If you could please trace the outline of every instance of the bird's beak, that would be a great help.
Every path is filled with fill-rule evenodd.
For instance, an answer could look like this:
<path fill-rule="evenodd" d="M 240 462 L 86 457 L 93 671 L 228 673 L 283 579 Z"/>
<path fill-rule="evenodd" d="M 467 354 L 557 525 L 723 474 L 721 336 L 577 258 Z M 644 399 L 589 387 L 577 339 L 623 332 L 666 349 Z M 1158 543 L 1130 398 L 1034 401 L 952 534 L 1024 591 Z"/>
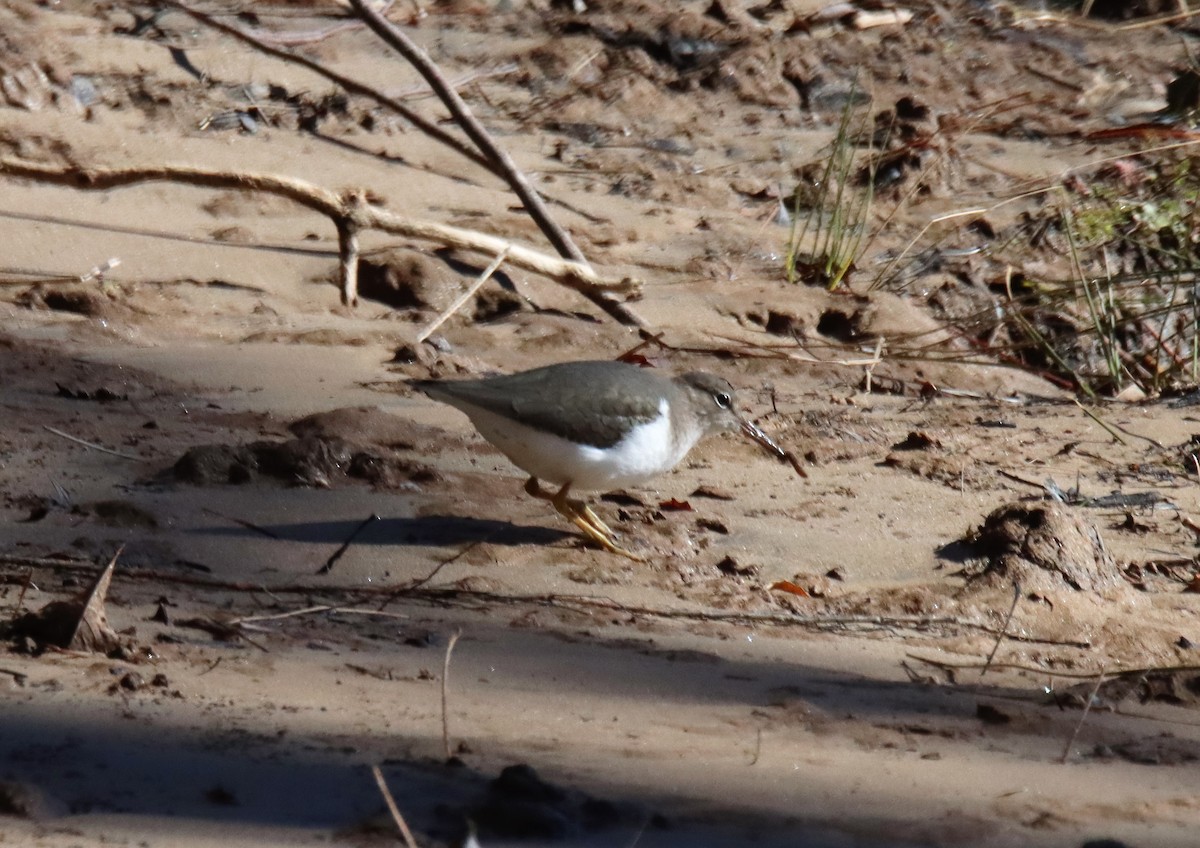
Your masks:
<path fill-rule="evenodd" d="M 741 433 L 764 448 L 768 452 L 775 456 L 781 461 L 789 463 L 799 476 L 807 478 L 807 473 L 794 454 L 782 448 L 777 444 L 765 433 L 750 421 L 743 418 L 740 422 L 740 429 Z"/>

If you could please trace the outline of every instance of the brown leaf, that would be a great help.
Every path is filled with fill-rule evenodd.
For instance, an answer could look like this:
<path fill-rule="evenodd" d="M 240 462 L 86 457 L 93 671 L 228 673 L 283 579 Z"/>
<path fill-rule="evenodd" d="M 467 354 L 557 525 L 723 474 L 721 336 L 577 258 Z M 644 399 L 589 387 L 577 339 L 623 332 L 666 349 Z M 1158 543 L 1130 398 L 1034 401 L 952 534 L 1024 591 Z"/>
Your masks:
<path fill-rule="evenodd" d="M 119 550 L 90 587 L 71 600 L 50 602 L 40 609 L 21 616 L 13 625 L 14 636 L 31 638 L 39 649 L 51 646 L 69 650 L 106 653 L 122 645 L 119 636 L 108 624 L 104 604 L 115 566 L 121 550 Z"/>
<path fill-rule="evenodd" d="M 639 353 L 631 352 L 618 357 L 618 361 L 643 367 L 654 367 L 652 362 L 644 355 Z"/>
<path fill-rule="evenodd" d="M 811 597 L 811 594 L 804 588 L 788 580 L 782 580 L 774 583 L 770 586 L 770 590 L 786 592 L 801 597 Z"/>
<path fill-rule="evenodd" d="M 690 503 L 672 498 L 659 503 L 659 509 L 667 511 L 686 511 L 691 512 L 693 509 Z"/>

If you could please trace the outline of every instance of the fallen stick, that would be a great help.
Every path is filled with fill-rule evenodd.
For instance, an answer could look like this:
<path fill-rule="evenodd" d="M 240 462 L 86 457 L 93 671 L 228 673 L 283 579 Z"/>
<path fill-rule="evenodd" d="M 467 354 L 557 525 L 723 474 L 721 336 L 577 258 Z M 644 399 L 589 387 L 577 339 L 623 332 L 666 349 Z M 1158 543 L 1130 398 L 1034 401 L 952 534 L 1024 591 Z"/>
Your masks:
<path fill-rule="evenodd" d="M 1105 678 L 1103 665 L 1096 677 L 1096 682 L 1083 707 L 1081 716 L 1066 743 L 1059 762 L 1064 764 L 1068 761 L 1072 747 L 1078 736 L 1101 686 Z"/>
<path fill-rule="evenodd" d="M 444 659 L 441 687 L 442 731 L 444 753 L 447 763 L 452 759 L 452 752 L 449 739 L 448 718 L 448 680 L 451 657 L 454 648 L 461 635 L 461 630 L 456 630 L 451 636 L 448 643 Z"/>
<path fill-rule="evenodd" d="M 997 629 L 984 623 L 953 616 L 841 614 L 827 615 L 803 615 L 775 612 L 736 611 L 704 608 L 661 608 L 627 604 L 601 596 L 562 595 L 550 593 L 530 594 L 508 594 L 450 586 L 420 587 L 428 578 L 419 578 L 409 585 L 397 587 L 330 586 L 299 582 L 268 587 L 262 583 L 181 574 L 155 569 L 126 570 L 116 575 L 118 579 L 244 592 L 315 595 L 349 595 L 359 599 L 385 597 L 389 602 L 399 599 L 467 609 L 488 605 L 535 606 L 564 610 L 618 612 L 632 617 L 644 616 L 664 619 L 761 626 L 802 627 L 824 631 L 849 628 L 930 631 L 941 627 L 953 633 L 968 630 L 996 636 Z M 0 565 L 28 566 L 69 571 L 94 571 L 95 565 L 86 560 L 23 556 L 0 553 Z M 1092 643 L 1080 640 L 1055 639 L 1008 633 L 1006 639 L 1025 643 L 1090 648 Z"/>
<path fill-rule="evenodd" d="M 425 341 L 434 332 L 450 317 L 462 307 L 496 272 L 507 256 L 507 250 L 496 257 L 471 285 L 445 310 L 419 334 L 416 340 L 418 344 Z"/>
<path fill-rule="evenodd" d="M 584 255 L 568 234 L 551 216 L 542 199 L 506 151 L 500 147 L 473 114 L 469 107 L 423 50 L 364 0 L 350 0 L 351 5 L 371 30 L 406 59 L 418 71 L 449 110 L 453 118 L 492 165 L 492 170 L 501 176 L 520 199 L 528 213 L 562 257 L 586 263 Z"/>
<path fill-rule="evenodd" d="M 74 436 L 48 425 L 43 425 L 43 429 L 60 437 L 88 448 L 125 459 L 137 461 L 142 459 L 135 455 L 120 452 Z"/>
<path fill-rule="evenodd" d="M 332 25 L 323 29 L 294 32 L 274 33 L 263 30 L 257 30 L 256 37 L 267 43 L 290 47 L 312 44 L 326 39 L 335 34 L 362 28 L 363 22 L 355 20 Z M 380 14 L 386 14 L 395 0 L 385 0 L 380 6 L 379 10 Z"/>
<path fill-rule="evenodd" d="M 359 0 L 351 0 L 364 23 L 408 59 L 427 81 L 477 147 L 479 152 L 407 107 L 398 100 L 362 83 L 337 73 L 314 61 L 284 48 L 273 46 L 235 26 L 225 23 L 178 0 L 163 0 L 166 4 L 219 31 L 235 38 L 273 57 L 300 65 L 334 82 L 350 93 L 368 97 L 402 116 L 423 132 L 504 180 L 519 198 L 530 216 L 561 256 L 578 264 L 589 275 L 593 274 L 584 256 L 568 234 L 550 215 L 543 201 L 506 152 L 501 149 L 473 116 L 465 103 L 424 52 L 378 12 Z M 343 226 L 336 220 L 342 257 L 343 301 L 351 306 L 357 302 L 356 268 L 358 252 L 355 223 L 348 219 Z M 644 321 L 620 301 L 608 296 L 603 289 L 578 290 L 607 314 L 624 325 L 644 327 Z M 499 248 L 483 251 L 497 256 Z"/>
<path fill-rule="evenodd" d="M 489 171 L 495 170 L 492 163 L 483 155 L 395 99 L 369 86 L 335 72 L 315 61 L 292 51 L 271 45 L 238 27 L 223 22 L 213 16 L 175 0 L 163 0 L 164 4 L 186 14 L 201 23 L 253 47 L 263 53 L 283 61 L 299 65 L 335 83 L 350 93 L 366 97 L 395 111 L 423 132 Z"/>
<path fill-rule="evenodd" d="M 990 668 L 1020 671 L 1060 678 L 1082 680 L 1095 680 L 1098 675 L 1094 672 L 1069 672 L 1048 667 L 1042 667 L 1016 663 L 992 663 Z M 1137 678 L 1150 674 L 1195 673 L 1200 671 L 1200 665 L 1149 666 L 1127 669 L 1107 674 L 1106 679 L 1111 680 Z M 908 659 L 948 670 L 972 670 L 981 668 L 984 664 L 976 662 L 956 662 L 924 657 L 911 653 L 905 653 Z"/>
<path fill-rule="evenodd" d="M 393 820 L 404 838 L 407 848 L 417 848 L 417 844 L 389 789 L 378 765 L 371 765 L 372 774 Z"/>
<path fill-rule="evenodd" d="M 342 243 L 341 282 L 343 304 L 357 304 L 357 231 L 367 229 L 431 241 L 450 247 L 493 256 L 504 253 L 509 264 L 543 275 L 578 292 L 607 310 L 613 303 L 607 294 L 638 295 L 642 282 L 629 277 L 618 279 L 602 276 L 586 264 L 557 258 L 485 233 L 402 216 L 367 202 L 359 192 L 351 191 L 340 194 L 295 178 L 267 174 L 229 171 L 181 165 L 164 165 L 122 168 L 83 167 L 76 165 L 50 165 L 0 156 L 0 174 L 88 190 L 103 190 L 159 181 L 173 182 L 207 188 L 258 191 L 286 198 L 333 220 Z"/>
<path fill-rule="evenodd" d="M 379 516 L 375 514 L 371 514 L 359 524 L 339 547 L 327 560 L 321 568 L 315 573 L 321 575 L 329 573 L 337 562 L 344 554 L 357 537 L 371 524 L 380 520 Z"/>

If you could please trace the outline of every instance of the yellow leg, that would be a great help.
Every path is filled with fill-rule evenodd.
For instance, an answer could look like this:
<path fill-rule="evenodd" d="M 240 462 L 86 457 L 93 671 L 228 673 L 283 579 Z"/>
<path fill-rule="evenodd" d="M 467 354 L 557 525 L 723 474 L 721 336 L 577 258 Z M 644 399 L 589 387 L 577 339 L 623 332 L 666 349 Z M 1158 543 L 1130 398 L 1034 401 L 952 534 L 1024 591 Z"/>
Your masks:
<path fill-rule="evenodd" d="M 532 496 L 549 501 L 562 516 L 577 526 L 586 536 L 606 550 L 639 562 L 645 561 L 642 557 L 632 553 L 617 545 L 614 538 L 615 534 L 595 513 L 587 504 L 580 500 L 569 498 L 570 483 L 566 484 L 556 493 L 550 493 L 541 488 L 536 477 L 530 477 L 525 486 L 526 492 Z"/>
<path fill-rule="evenodd" d="M 581 501 L 570 501 L 579 508 L 581 514 L 595 527 L 611 536 L 618 535 L 608 527 L 590 507 L 589 505 Z"/>

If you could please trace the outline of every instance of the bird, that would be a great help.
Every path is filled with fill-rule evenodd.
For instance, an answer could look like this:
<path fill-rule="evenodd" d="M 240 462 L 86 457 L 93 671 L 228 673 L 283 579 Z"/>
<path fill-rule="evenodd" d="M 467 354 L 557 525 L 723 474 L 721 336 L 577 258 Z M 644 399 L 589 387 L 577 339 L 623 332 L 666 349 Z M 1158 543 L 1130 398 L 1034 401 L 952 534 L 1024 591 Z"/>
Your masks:
<path fill-rule="evenodd" d="M 700 440 L 720 432 L 739 431 L 782 459 L 789 459 L 799 474 L 805 475 L 799 463 L 738 411 L 735 390 L 726 379 L 699 370 L 672 376 L 620 360 L 569 361 L 511 374 L 459 380 L 412 380 L 410 387 L 465 413 L 478 432 L 529 477 L 524 489 L 531 496 L 551 502 L 555 510 L 606 551 L 639 561 L 644 559 L 618 545 L 614 531 L 583 501 L 570 496 L 573 491 L 609 491 L 643 483 L 675 467 Z M 542 488 L 542 480 L 558 487 L 554 492 Z"/>

